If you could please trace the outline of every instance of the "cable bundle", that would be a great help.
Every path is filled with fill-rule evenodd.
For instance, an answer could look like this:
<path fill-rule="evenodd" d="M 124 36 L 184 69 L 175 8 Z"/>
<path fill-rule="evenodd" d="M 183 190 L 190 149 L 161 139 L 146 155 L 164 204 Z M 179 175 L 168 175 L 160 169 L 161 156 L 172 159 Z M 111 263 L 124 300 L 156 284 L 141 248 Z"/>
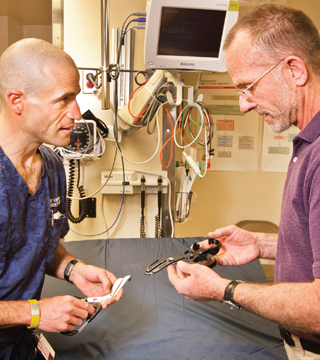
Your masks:
<path fill-rule="evenodd" d="M 67 195 L 67 216 L 69 220 L 73 223 L 79 223 L 83 221 L 86 217 L 87 215 L 87 200 L 80 200 L 79 203 L 79 215 L 78 217 L 74 217 L 71 210 L 73 190 L 74 189 L 75 171 L 76 173 L 75 164 L 75 160 L 73 159 L 69 161 L 69 179 Z M 81 161 L 77 160 L 78 167 L 77 176 L 78 176 L 77 183 L 77 187 L 80 197 L 81 198 L 85 198 L 85 191 L 82 185 L 80 187 L 79 182 L 79 174 L 80 162 Z"/>
<path fill-rule="evenodd" d="M 197 102 L 195 104 L 200 116 L 198 121 L 193 120 L 191 113 L 193 106 L 186 105 L 181 111 L 174 127 L 170 113 L 166 107 L 166 111 L 171 123 L 171 127 L 172 135 L 163 146 L 160 152 L 160 160 L 163 168 L 169 168 L 172 159 L 173 147 L 173 141 L 180 148 L 183 150 L 189 147 L 198 151 L 203 151 L 202 161 L 205 162 L 205 166 L 202 166 L 206 172 L 211 155 L 213 155 L 213 151 L 211 142 L 214 134 L 214 125 L 212 117 L 208 108 L 203 102 Z M 162 154 L 165 147 L 171 141 L 171 156 L 167 165 L 163 164 L 162 159 Z M 205 136 L 203 141 L 200 136 Z M 199 176 L 203 177 L 205 173 Z"/>
<path fill-rule="evenodd" d="M 203 151 L 202 162 L 202 168 L 204 171 L 198 176 L 203 177 L 206 173 L 210 156 L 213 155 L 213 150 L 211 144 L 214 132 L 214 125 L 212 117 L 208 108 L 203 102 L 196 102 L 195 105 L 199 113 L 199 117 L 197 121 L 192 118 L 191 113 L 192 107 L 188 105 L 181 112 L 175 125 L 174 136 L 174 140 L 176 145 L 183 150 L 190 147 L 195 150 L 199 151 Z"/>
<path fill-rule="evenodd" d="M 155 121 L 152 129 L 150 129 L 150 123 L 154 118 L 159 108 L 165 103 L 166 99 L 166 94 L 168 91 L 173 95 L 175 91 L 175 88 L 173 84 L 168 82 L 162 85 L 157 91 L 155 95 L 152 99 L 150 103 L 142 112 L 142 113 L 136 116 L 131 113 L 130 108 L 130 102 L 132 98 L 136 91 L 142 87 L 138 87 L 131 95 L 129 99 L 128 106 L 128 110 L 131 116 L 136 118 L 135 125 L 142 127 L 147 127 L 147 132 L 151 135 L 154 131 L 156 127 L 156 123 Z"/>

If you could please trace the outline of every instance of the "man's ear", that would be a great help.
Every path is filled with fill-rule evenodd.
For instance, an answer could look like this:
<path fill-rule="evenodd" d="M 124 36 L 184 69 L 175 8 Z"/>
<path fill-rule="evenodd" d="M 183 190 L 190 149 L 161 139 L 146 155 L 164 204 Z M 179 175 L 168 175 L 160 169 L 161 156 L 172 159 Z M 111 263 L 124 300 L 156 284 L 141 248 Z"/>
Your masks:
<path fill-rule="evenodd" d="M 305 63 L 300 57 L 294 56 L 288 56 L 284 61 L 287 68 L 289 70 L 289 74 L 291 78 L 295 83 L 298 86 L 303 86 L 307 83 L 309 75 L 308 70 Z"/>
<path fill-rule="evenodd" d="M 20 115 L 21 115 L 23 107 L 24 96 L 24 92 L 23 92 L 19 90 L 9 90 L 7 93 L 7 103 L 8 105 L 15 114 Z"/>

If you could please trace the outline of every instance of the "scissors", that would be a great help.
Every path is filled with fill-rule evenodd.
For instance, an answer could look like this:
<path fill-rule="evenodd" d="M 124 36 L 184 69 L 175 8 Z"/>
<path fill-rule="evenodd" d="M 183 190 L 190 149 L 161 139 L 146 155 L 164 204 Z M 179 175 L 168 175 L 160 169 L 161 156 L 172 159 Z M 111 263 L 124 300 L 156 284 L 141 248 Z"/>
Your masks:
<path fill-rule="evenodd" d="M 216 259 L 214 256 L 219 252 L 221 245 L 220 241 L 213 239 L 208 239 L 209 244 L 213 244 L 216 246 L 203 250 L 199 250 L 200 246 L 196 243 L 192 245 L 191 249 L 186 250 L 183 254 L 175 257 L 169 257 L 162 260 L 157 260 L 147 266 L 145 271 L 145 275 L 151 275 L 156 273 L 160 271 L 169 265 L 177 262 L 181 260 L 191 264 L 196 263 L 207 266 L 207 267 L 212 268 L 216 265 Z M 205 260 L 210 260 L 210 262 L 202 262 Z"/>
<path fill-rule="evenodd" d="M 107 295 L 100 297 L 95 297 L 81 298 L 81 300 L 86 301 L 92 305 L 95 309 L 95 312 L 92 314 L 88 314 L 88 316 L 85 321 L 79 328 L 72 331 L 61 332 L 61 334 L 68 336 L 71 336 L 81 332 L 87 324 L 91 322 L 97 315 L 101 310 L 103 305 L 104 304 L 111 298 L 115 297 L 121 289 L 122 289 L 126 282 L 131 280 L 131 276 L 129 275 L 122 278 L 117 279 L 111 290 L 111 292 Z"/>

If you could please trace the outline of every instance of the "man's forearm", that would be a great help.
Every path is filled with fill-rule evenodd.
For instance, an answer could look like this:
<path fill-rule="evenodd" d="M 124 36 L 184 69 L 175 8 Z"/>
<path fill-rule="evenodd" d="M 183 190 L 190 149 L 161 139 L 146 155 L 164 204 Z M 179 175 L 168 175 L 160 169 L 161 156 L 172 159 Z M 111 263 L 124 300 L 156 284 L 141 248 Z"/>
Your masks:
<path fill-rule="evenodd" d="M 75 258 L 75 257 L 66 251 L 66 250 L 60 242 L 59 244 L 54 257 L 51 263 L 48 267 L 46 271 L 47 274 L 62 279 L 64 279 L 64 271 L 66 266 L 71 260 Z"/>
<path fill-rule="evenodd" d="M 30 303 L 27 301 L 0 301 L 0 328 L 10 327 L 14 326 L 23 325 L 30 325 L 31 321 L 31 316 Z"/>
<path fill-rule="evenodd" d="M 260 249 L 260 258 L 269 259 L 275 259 L 276 257 L 277 246 L 278 238 L 278 234 L 276 233 L 261 233 L 255 232 L 257 233 L 252 233 L 255 238 L 257 242 Z"/>
<path fill-rule="evenodd" d="M 262 284 L 241 283 L 236 288 L 234 292 L 234 299 L 244 309 L 268 320 L 280 324 L 285 328 L 294 329 L 298 331 L 310 333 L 320 334 L 320 313 L 314 310 L 318 308 L 319 300 L 317 294 L 317 290 L 320 286 L 320 280 L 316 280 L 312 283 L 281 283 L 272 285 Z"/>

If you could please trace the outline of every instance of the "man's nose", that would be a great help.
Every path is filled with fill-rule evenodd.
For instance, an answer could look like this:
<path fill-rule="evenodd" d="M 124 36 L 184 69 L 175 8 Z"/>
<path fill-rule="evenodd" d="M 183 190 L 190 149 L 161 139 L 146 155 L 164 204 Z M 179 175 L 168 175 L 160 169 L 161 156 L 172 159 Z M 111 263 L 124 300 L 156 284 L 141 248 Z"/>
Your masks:
<path fill-rule="evenodd" d="M 239 100 L 240 110 L 242 113 L 246 113 L 254 109 L 257 105 L 250 97 L 246 99 L 245 97 L 241 96 L 239 96 Z"/>
<path fill-rule="evenodd" d="M 69 117 L 75 120 L 81 120 L 82 118 L 81 112 L 78 104 L 76 100 L 74 100 L 73 102 L 72 100 L 71 108 L 69 110 Z"/>

